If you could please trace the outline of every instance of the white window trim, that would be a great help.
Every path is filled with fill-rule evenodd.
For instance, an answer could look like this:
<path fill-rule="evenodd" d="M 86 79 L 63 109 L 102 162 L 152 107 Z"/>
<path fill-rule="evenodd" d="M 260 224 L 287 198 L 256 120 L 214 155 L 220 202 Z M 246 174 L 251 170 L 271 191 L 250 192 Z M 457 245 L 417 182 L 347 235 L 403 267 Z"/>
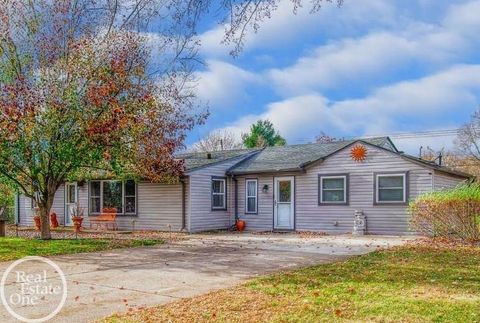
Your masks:
<path fill-rule="evenodd" d="M 324 175 L 320 175 L 320 203 L 323 204 L 346 204 L 347 202 L 347 176 L 343 175 L 339 176 L 331 175 L 333 176 Z M 344 187 L 343 186 L 344 197 L 343 201 L 324 201 L 323 196 L 323 194 L 324 190 L 327 191 L 337 191 L 340 189 L 325 189 L 323 187 L 323 180 L 326 179 L 339 179 L 339 178 L 343 179 Z"/>
<path fill-rule="evenodd" d="M 103 207 L 104 209 L 103 202 L 103 189 L 104 187 L 103 183 L 108 182 L 118 182 L 122 183 L 122 212 L 116 214 L 121 215 L 136 215 L 138 211 L 137 209 L 138 205 L 137 203 L 138 197 L 138 192 L 136 182 L 135 185 L 135 213 L 125 213 L 125 204 L 126 198 L 125 193 L 125 185 L 126 181 L 118 180 L 92 180 L 88 182 L 88 208 L 89 214 L 93 215 L 97 215 L 101 214 Z M 91 212 L 91 198 L 100 198 L 100 212 Z M 91 182 L 100 182 L 100 196 L 92 196 L 91 191 Z M 132 195 L 128 197 L 133 197 Z"/>
<path fill-rule="evenodd" d="M 256 179 L 247 179 L 245 182 L 245 213 L 248 214 L 257 214 L 258 210 L 258 180 Z M 254 182 L 255 184 L 255 195 L 248 195 L 248 188 L 249 182 Z M 255 210 L 253 211 L 248 210 L 248 202 L 249 198 L 255 198 Z"/>
<path fill-rule="evenodd" d="M 227 206 L 226 208 L 226 179 L 222 178 L 212 178 L 211 183 L 211 189 L 212 195 L 211 200 L 212 206 L 212 210 L 226 210 Z M 219 181 L 223 183 L 223 193 L 218 193 L 213 191 L 213 182 L 215 181 Z M 212 197 L 220 195 L 223 196 L 222 202 L 223 200 L 223 205 L 221 206 L 214 206 L 213 203 L 214 198 Z"/>
<path fill-rule="evenodd" d="M 391 204 L 406 203 L 407 195 L 407 191 L 406 189 L 407 185 L 406 181 L 407 177 L 407 173 L 392 173 L 390 174 L 376 174 L 375 181 L 376 192 L 375 197 L 376 195 L 375 200 L 376 204 Z M 403 200 L 393 201 L 385 201 L 379 200 L 379 194 L 380 190 L 379 183 L 379 178 L 381 177 L 403 177 L 403 187 L 396 187 L 382 188 L 383 190 L 394 189 L 403 189 Z"/>

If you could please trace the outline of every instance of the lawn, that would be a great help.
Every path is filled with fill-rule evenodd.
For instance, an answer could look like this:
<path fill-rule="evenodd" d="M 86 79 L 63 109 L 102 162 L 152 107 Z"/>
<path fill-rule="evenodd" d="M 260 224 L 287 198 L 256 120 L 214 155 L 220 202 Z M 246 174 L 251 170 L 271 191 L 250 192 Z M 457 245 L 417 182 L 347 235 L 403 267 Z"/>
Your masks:
<path fill-rule="evenodd" d="M 36 239 L 12 238 L 0 238 L 0 261 L 4 261 L 18 259 L 28 256 L 48 256 L 64 254 L 69 254 L 87 252 L 91 252 L 130 247 L 146 246 L 163 243 L 161 240 L 145 239 L 63 239 L 44 241 Z"/>
<path fill-rule="evenodd" d="M 163 306 L 138 310 L 127 314 L 112 316 L 104 321 L 109 322 L 155 322 L 160 321 L 185 322 L 232 321 L 236 322 L 251 321 L 292 322 L 344 321 L 409 322 L 480 322 L 480 247 L 465 247 L 416 245 L 395 248 L 352 258 L 346 261 L 332 264 L 316 266 L 290 272 L 281 273 L 256 279 L 234 288 L 217 291 L 199 297 L 177 301 Z"/>

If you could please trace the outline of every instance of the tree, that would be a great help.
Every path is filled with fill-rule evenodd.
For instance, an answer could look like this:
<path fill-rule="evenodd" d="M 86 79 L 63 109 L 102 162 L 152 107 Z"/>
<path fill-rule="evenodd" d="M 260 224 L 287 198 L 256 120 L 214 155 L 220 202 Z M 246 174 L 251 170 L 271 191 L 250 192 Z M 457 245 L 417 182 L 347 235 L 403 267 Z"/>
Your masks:
<path fill-rule="evenodd" d="M 281 1 L 289 1 L 287 0 L 224 0 L 220 1 L 206 0 L 204 1 L 190 1 L 191 5 L 189 8 L 195 6 L 195 12 L 199 15 L 212 9 L 217 13 L 223 14 L 221 23 L 222 22 L 225 28 L 225 36 L 223 42 L 228 45 L 232 44 L 233 48 L 230 53 L 234 56 L 239 55 L 243 48 L 246 36 L 249 31 L 258 32 L 262 23 L 271 18 L 279 7 Z M 292 5 L 292 13 L 296 14 L 299 9 L 303 7 L 308 7 L 311 14 L 318 12 L 325 3 L 335 3 L 339 6 L 343 5 L 343 0 L 312 0 L 308 1 L 302 0 L 289 0 Z"/>
<path fill-rule="evenodd" d="M 243 142 L 246 148 L 252 148 L 257 147 L 276 146 L 282 146 L 286 145 L 286 141 L 274 128 L 273 124 L 268 120 L 258 120 L 257 123 L 251 125 L 250 133 L 242 135 Z"/>
<path fill-rule="evenodd" d="M 223 20 L 229 22 L 225 35 L 225 43 L 233 42 L 237 54 L 241 49 L 246 32 L 250 28 L 258 31 L 259 24 L 276 10 L 280 0 L 255 1 L 245 0 L 232 1 L 146 0 L 119 1 L 103 0 L 0 0 L 0 174 L 26 196 L 36 200 L 40 214 L 42 239 L 50 239 L 49 214 L 55 193 L 63 182 L 91 176 L 93 169 L 99 172 L 95 175 L 144 178 L 154 181 L 172 181 L 182 174 L 182 163 L 173 157 L 173 153 L 182 147 L 188 131 L 205 120 L 206 114 L 192 112 L 195 102 L 193 73 L 199 44 L 195 36 L 199 19 L 216 5 Z M 269 137 L 257 136 L 256 143 L 270 144 Z M 312 11 L 316 11 L 324 1 L 313 0 Z M 302 0 L 292 0 L 294 11 L 302 4 Z M 274 144 L 284 144 L 284 139 L 277 135 Z"/>
<path fill-rule="evenodd" d="M 318 143 L 330 143 L 338 140 L 337 138 L 327 135 L 325 132 L 321 131 L 320 134 L 315 137 L 315 142 Z"/>
<path fill-rule="evenodd" d="M 4 218 L 6 214 L 8 211 L 8 209 L 12 207 L 14 202 L 14 192 L 12 188 L 8 183 L 9 182 L 5 180 L 0 177 L 0 219 Z"/>
<path fill-rule="evenodd" d="M 190 113 L 194 103 L 192 93 L 184 90 L 192 71 L 187 61 L 196 53 L 187 38 L 178 33 L 168 33 L 170 26 L 164 30 L 163 38 L 155 40 L 155 49 L 148 38 L 137 29 L 155 11 L 148 1 L 129 1 L 122 5 L 118 2 L 92 0 L 34 1 L 0 0 L 0 174 L 26 196 L 36 201 L 41 219 L 41 239 L 50 239 L 49 216 L 56 190 L 67 180 L 83 179 L 96 171 L 95 176 L 110 176 L 148 179 L 152 181 L 173 181 L 183 174 L 183 164 L 172 156 L 182 146 L 187 132 L 204 119 L 205 115 Z M 152 49 L 166 61 L 165 65 L 153 66 L 150 61 Z"/>
<path fill-rule="evenodd" d="M 436 151 L 429 147 L 425 148 L 421 155 L 421 159 L 434 162 L 439 163 L 439 157 L 441 154 L 442 165 L 450 168 L 454 170 L 460 171 L 474 176 L 478 179 L 480 175 L 480 161 L 469 155 L 465 155 L 464 153 L 460 151 L 446 150 Z"/>
<path fill-rule="evenodd" d="M 457 145 L 459 150 L 468 156 L 480 161 L 480 108 L 472 116 L 469 122 L 463 125 L 459 132 L 455 141 Z"/>
<path fill-rule="evenodd" d="M 212 132 L 198 142 L 193 146 L 192 150 L 196 152 L 204 152 L 219 151 L 226 150 L 239 149 L 243 148 L 243 144 L 233 133 L 226 130 L 218 130 Z"/>

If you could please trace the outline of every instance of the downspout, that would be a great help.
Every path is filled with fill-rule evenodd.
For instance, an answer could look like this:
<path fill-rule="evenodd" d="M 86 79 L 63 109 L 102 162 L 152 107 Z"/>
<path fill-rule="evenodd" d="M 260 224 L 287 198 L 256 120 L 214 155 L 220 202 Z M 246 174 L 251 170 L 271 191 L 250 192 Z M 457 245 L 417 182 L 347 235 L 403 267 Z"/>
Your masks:
<path fill-rule="evenodd" d="M 237 222 L 235 221 L 239 219 L 238 212 L 238 181 L 234 174 L 233 176 L 232 174 L 232 178 L 234 182 L 234 187 L 235 191 L 234 198 L 234 207 L 235 223 Z"/>
<path fill-rule="evenodd" d="M 185 179 L 181 179 L 182 191 L 182 226 L 181 231 L 185 231 L 186 229 L 186 184 L 184 180 Z"/>
<path fill-rule="evenodd" d="M 20 195 L 17 191 L 15 201 L 15 224 L 19 224 L 20 220 Z"/>

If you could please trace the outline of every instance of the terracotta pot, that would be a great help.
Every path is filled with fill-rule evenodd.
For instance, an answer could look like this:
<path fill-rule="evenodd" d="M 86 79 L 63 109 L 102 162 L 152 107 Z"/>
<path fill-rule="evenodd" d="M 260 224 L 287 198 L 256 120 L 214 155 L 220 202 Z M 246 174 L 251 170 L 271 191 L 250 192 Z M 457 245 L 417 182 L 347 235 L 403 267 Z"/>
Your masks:
<path fill-rule="evenodd" d="M 52 229 L 53 228 L 57 228 L 59 225 L 57 218 L 57 214 L 54 212 L 50 214 L 50 220 Z"/>
<path fill-rule="evenodd" d="M 236 223 L 237 230 L 241 232 L 244 231 L 244 230 L 246 226 L 246 222 L 243 220 L 237 220 Z"/>
<path fill-rule="evenodd" d="M 34 216 L 35 225 L 37 230 L 40 231 L 41 227 L 41 221 L 40 216 Z"/>
<path fill-rule="evenodd" d="M 79 233 L 82 225 L 83 219 L 83 217 L 78 216 L 76 217 L 72 217 L 73 225 L 76 233 Z"/>

